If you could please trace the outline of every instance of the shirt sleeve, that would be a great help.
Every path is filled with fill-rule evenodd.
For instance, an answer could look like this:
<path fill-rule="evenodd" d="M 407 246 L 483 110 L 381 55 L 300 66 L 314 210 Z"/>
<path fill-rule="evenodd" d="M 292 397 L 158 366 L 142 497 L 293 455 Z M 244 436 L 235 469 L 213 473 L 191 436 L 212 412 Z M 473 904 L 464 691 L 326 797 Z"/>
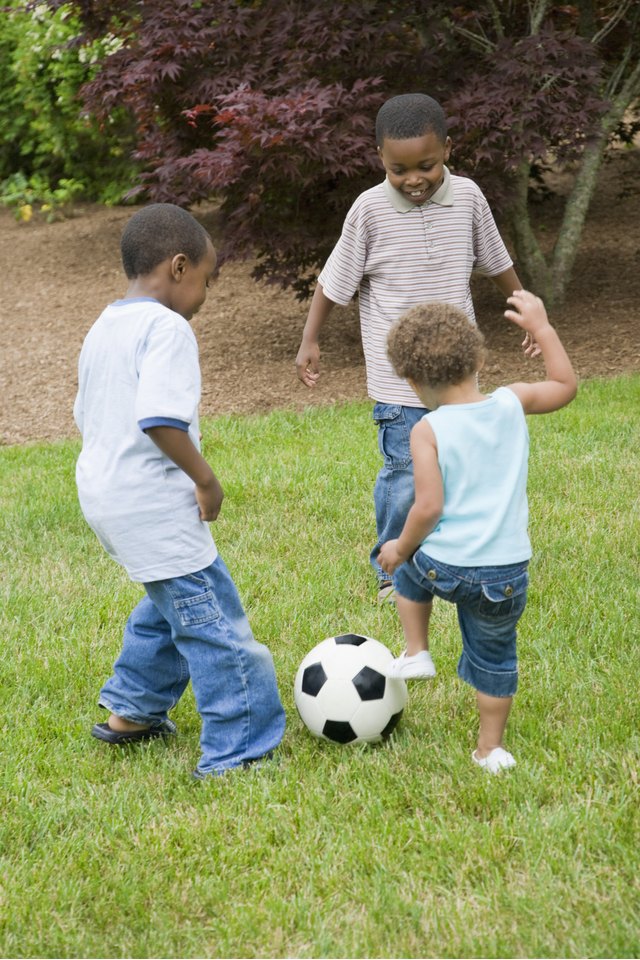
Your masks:
<path fill-rule="evenodd" d="M 197 343 L 187 321 L 172 315 L 160 319 L 151 327 L 138 360 L 139 376 L 135 407 L 135 417 L 138 424 L 159 419 L 177 421 L 188 426 L 196 418 L 200 395 L 200 374 Z"/>
<path fill-rule="evenodd" d="M 189 423 L 175 419 L 159 417 L 153 417 L 151 418 L 147 418 L 138 422 L 138 425 L 143 432 L 149 429 L 160 426 L 166 426 L 182 430 L 182 431 L 187 432 L 189 428 Z"/>
<path fill-rule="evenodd" d="M 345 221 L 340 239 L 334 248 L 318 279 L 326 297 L 336 303 L 344 305 L 349 303 L 357 291 L 365 273 L 367 249 L 364 233 L 356 218 L 350 212 Z"/>
<path fill-rule="evenodd" d="M 500 235 L 488 203 L 483 194 L 478 190 L 474 212 L 473 229 L 474 269 L 487 276 L 495 276 L 509 269 L 514 264 Z"/>

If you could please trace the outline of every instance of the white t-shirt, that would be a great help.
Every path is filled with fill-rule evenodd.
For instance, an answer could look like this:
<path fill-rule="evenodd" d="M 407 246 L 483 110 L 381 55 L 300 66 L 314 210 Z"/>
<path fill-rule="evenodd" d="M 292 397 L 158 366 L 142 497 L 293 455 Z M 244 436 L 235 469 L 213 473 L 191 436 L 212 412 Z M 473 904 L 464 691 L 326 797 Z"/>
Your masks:
<path fill-rule="evenodd" d="M 445 168 L 444 182 L 430 200 L 422 205 L 415 205 L 386 180 L 361 194 L 348 212 L 342 234 L 321 273 L 318 281 L 327 297 L 338 304 L 346 305 L 358 289 L 362 340 L 366 366 L 368 393 L 375 401 L 419 407 L 422 403 L 406 382 L 395 374 L 386 352 L 386 342 L 390 327 L 407 309 L 426 302 L 441 301 L 458 306 L 475 322 L 470 286 L 472 270 L 494 277 L 512 267 L 512 261 L 500 236 L 488 204 L 479 187 L 469 179 L 453 175 Z"/>
<path fill-rule="evenodd" d="M 218 554 L 208 524 L 200 519 L 193 481 L 158 448 L 139 425 L 167 421 L 188 431 L 193 444 L 199 449 L 198 405 L 200 398 L 200 373 L 197 342 L 188 321 L 150 297 L 117 301 L 106 308 L 86 336 L 79 360 L 79 387 L 73 414 L 84 441 L 75 472 L 83 514 L 109 554 L 125 568 L 133 581 L 147 582 L 181 576 L 207 567 Z"/>

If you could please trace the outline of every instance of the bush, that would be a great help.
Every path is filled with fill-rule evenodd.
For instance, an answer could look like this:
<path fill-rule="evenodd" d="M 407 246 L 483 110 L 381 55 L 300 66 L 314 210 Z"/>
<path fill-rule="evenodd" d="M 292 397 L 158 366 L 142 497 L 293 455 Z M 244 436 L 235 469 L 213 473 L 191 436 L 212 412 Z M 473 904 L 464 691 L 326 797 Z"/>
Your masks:
<path fill-rule="evenodd" d="M 82 107 L 77 91 L 96 74 L 99 64 L 120 45 L 111 35 L 87 42 L 81 41 L 79 21 L 67 4 L 52 12 L 45 3 L 31 4 L 11 0 L 3 13 L 3 28 L 0 37 L 0 82 L 3 92 L 0 108 L 0 124 L 4 134 L 0 144 L 0 181 L 5 181 L 1 193 L 13 192 L 20 183 L 37 193 L 39 201 L 47 203 L 47 194 L 57 190 L 68 190 L 70 180 L 75 184 L 74 194 L 109 202 L 117 202 L 131 185 L 136 171 L 125 145 L 130 139 L 125 111 L 115 111 L 99 125 Z M 10 180 L 8 188 L 6 181 L 18 175 L 24 180 Z"/>

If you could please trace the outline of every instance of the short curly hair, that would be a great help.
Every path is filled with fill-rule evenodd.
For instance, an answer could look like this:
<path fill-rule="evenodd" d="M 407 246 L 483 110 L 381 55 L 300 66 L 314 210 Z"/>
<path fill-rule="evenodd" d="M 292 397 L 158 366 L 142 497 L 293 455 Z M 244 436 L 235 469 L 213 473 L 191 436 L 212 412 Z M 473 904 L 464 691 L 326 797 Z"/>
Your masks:
<path fill-rule="evenodd" d="M 442 107 L 434 98 L 422 93 L 396 95 L 385 102 L 379 110 L 376 119 L 376 143 L 381 147 L 385 139 L 398 140 L 420 137 L 430 132 L 434 133 L 443 144 L 447 137 L 447 121 Z"/>
<path fill-rule="evenodd" d="M 171 203 L 155 203 L 142 208 L 132 216 L 125 226 L 121 240 L 121 252 L 123 265 L 127 278 L 131 279 L 151 273 L 161 262 L 178 254 L 184 254 L 192 264 L 198 264 L 206 254 L 209 235 L 197 220 L 187 211 Z"/>
<path fill-rule="evenodd" d="M 484 338 L 481 332 L 462 310 L 450 304 L 439 302 L 430 302 L 413 307 L 399 318 L 392 327 L 387 337 L 387 353 L 397 374 L 404 379 L 410 379 L 420 386 L 438 387 L 458 384 L 481 368 L 485 353 Z"/>

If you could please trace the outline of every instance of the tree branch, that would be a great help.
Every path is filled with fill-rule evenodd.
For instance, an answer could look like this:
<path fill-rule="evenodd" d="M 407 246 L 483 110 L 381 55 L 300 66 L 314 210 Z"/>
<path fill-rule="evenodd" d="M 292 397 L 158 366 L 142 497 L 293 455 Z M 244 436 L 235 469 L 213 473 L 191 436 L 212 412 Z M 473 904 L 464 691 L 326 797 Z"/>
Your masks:
<path fill-rule="evenodd" d="M 539 31 L 548 10 L 549 0 L 529 0 L 530 22 L 530 29 L 531 35 L 536 35 Z"/>

